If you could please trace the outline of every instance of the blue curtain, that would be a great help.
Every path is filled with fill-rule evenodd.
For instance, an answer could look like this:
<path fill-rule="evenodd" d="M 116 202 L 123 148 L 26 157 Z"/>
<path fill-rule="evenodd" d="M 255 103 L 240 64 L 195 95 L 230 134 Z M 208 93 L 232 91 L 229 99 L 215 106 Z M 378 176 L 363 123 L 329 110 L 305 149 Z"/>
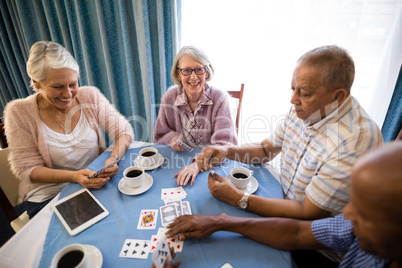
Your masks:
<path fill-rule="evenodd" d="M 9 100 L 23 98 L 34 92 L 29 86 L 29 78 L 26 72 L 26 63 L 30 48 L 36 41 L 49 40 L 60 43 L 70 51 L 80 65 L 80 85 L 90 85 L 98 87 L 103 93 L 130 121 L 133 126 L 137 140 L 152 140 L 152 133 L 162 95 L 171 84 L 170 71 L 180 40 L 180 26 L 181 0 L 1 0 L 0 5 L 0 29 L 1 33 L 0 54 L 0 114 Z"/>
<path fill-rule="evenodd" d="M 397 136 L 402 126 L 402 65 L 401 67 L 396 84 L 395 88 L 385 119 L 381 130 L 384 138 L 384 142 L 388 142 L 394 140 Z"/>

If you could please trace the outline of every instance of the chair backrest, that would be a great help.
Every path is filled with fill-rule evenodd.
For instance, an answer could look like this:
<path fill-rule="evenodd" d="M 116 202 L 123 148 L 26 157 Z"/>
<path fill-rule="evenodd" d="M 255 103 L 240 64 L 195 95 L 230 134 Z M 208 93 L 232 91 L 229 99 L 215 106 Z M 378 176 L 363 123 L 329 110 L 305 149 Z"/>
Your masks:
<path fill-rule="evenodd" d="M 0 116 L 0 144 L 1 148 L 7 148 L 8 146 L 7 140 L 5 134 L 4 123 L 2 118 Z"/>
<path fill-rule="evenodd" d="M 242 83 L 239 91 L 227 91 L 231 97 L 238 99 L 239 101 L 236 114 L 236 118 L 235 123 L 236 131 L 238 134 L 239 126 L 240 114 L 242 101 L 243 97 L 244 89 L 244 84 Z"/>
<path fill-rule="evenodd" d="M 9 150 L 10 149 L 6 148 L 0 150 L 0 168 L 1 172 L 0 177 L 0 186 L 10 203 L 14 206 L 18 204 L 18 189 L 19 181 L 16 177 L 12 172 L 9 165 L 8 158 Z"/>
<path fill-rule="evenodd" d="M 25 226 L 30 220 L 28 215 L 26 211 L 19 216 L 14 208 L 18 203 L 18 191 L 19 181 L 11 171 L 8 161 L 9 148 L 4 149 L 0 149 L 0 168 L 1 172 L 0 177 L 0 205 L 2 209 L 7 217 L 13 230 L 17 232 Z"/>

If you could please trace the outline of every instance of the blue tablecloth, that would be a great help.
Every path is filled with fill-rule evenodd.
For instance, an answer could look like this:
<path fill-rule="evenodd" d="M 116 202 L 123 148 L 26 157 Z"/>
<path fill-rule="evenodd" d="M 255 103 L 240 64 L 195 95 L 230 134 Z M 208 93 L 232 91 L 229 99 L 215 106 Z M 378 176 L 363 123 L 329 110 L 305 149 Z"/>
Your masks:
<path fill-rule="evenodd" d="M 117 187 L 123 172 L 127 167 L 132 166 L 133 162 L 141 148 L 129 149 L 120 163 L 119 172 L 105 186 L 98 190 L 91 189 L 91 191 L 107 209 L 111 213 L 107 217 L 74 237 L 70 236 L 57 217 L 53 214 L 45 240 L 40 267 L 49 267 L 52 259 L 56 252 L 67 245 L 75 243 L 89 244 L 95 246 L 103 253 L 103 267 L 151 267 L 152 261 L 151 253 L 147 260 L 124 258 L 118 257 L 125 239 L 139 239 L 150 240 L 152 235 L 156 234 L 159 227 L 162 227 L 159 214 L 157 228 L 153 230 L 138 230 L 137 225 L 141 209 L 157 209 L 165 204 L 161 198 L 161 188 L 177 187 L 174 175 L 185 165 L 190 163 L 193 156 L 201 150 L 194 150 L 190 152 L 176 152 L 163 145 L 156 145 L 159 151 L 165 158 L 163 165 L 153 171 L 147 171 L 153 178 L 154 182 L 151 188 L 143 194 L 130 196 L 121 193 Z M 175 259 L 182 259 L 182 267 L 219 267 L 227 262 L 236 267 L 291 267 L 290 253 L 273 249 L 237 234 L 226 232 L 218 232 L 207 238 L 184 241 L 183 251 L 178 253 Z M 224 203 L 211 196 L 207 184 L 208 172 L 199 174 L 193 186 L 188 185 L 183 187 L 187 194 L 186 200 L 190 202 L 192 213 L 214 215 L 224 212 L 229 215 L 247 217 L 259 217 L 258 215 Z M 220 175 L 227 175 L 232 167 L 240 165 L 246 166 L 254 171 L 254 177 L 259 181 L 259 187 L 255 194 L 260 196 L 278 198 L 283 198 L 282 191 L 280 185 L 267 169 L 261 166 L 250 166 L 228 160 L 221 165 L 213 169 Z M 111 152 L 103 152 L 88 168 L 95 171 L 102 167 Z M 82 188 L 80 184 L 70 183 L 61 191 L 60 199 Z"/>

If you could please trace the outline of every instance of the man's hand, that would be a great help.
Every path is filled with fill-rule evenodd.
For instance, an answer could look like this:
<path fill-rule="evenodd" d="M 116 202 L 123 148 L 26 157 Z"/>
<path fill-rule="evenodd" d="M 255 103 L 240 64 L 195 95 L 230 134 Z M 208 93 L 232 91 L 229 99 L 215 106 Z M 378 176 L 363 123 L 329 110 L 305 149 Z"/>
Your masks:
<path fill-rule="evenodd" d="M 168 230 L 165 235 L 169 238 L 179 235 L 179 240 L 183 241 L 187 239 L 199 238 L 203 238 L 207 237 L 211 235 L 218 230 L 218 223 L 220 217 L 224 216 L 224 214 L 218 215 L 184 215 L 177 218 L 172 223 L 167 226 Z"/>
<path fill-rule="evenodd" d="M 198 156 L 196 162 L 198 166 L 200 171 L 203 172 L 207 170 L 211 170 L 213 166 L 217 165 L 218 164 L 224 160 L 227 156 L 228 152 L 227 153 L 227 148 L 223 147 L 217 147 L 209 146 L 205 148 L 204 148 Z"/>
<path fill-rule="evenodd" d="M 177 179 L 177 185 L 187 185 L 188 182 L 191 178 L 191 185 L 193 185 L 196 177 L 199 173 L 199 171 L 198 166 L 196 162 L 193 162 L 193 163 L 182 168 L 175 176 Z"/>
<path fill-rule="evenodd" d="M 210 192 L 212 196 L 219 200 L 227 203 L 231 205 L 236 206 L 238 205 L 238 202 L 242 197 L 244 193 L 240 190 L 236 188 L 228 178 L 224 177 L 221 176 L 215 173 L 213 177 L 210 173 L 208 179 L 208 185 Z"/>

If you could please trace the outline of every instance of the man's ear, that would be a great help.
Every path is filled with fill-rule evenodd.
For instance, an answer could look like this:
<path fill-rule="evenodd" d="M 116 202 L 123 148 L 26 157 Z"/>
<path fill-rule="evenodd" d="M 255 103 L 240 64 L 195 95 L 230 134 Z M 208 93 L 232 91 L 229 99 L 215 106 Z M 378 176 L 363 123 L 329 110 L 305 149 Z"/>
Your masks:
<path fill-rule="evenodd" d="M 344 88 L 340 88 L 335 90 L 333 95 L 334 97 L 332 104 L 332 105 L 336 105 L 336 107 L 330 107 L 334 109 L 340 106 L 346 98 L 347 98 L 348 94 L 347 90 Z"/>

